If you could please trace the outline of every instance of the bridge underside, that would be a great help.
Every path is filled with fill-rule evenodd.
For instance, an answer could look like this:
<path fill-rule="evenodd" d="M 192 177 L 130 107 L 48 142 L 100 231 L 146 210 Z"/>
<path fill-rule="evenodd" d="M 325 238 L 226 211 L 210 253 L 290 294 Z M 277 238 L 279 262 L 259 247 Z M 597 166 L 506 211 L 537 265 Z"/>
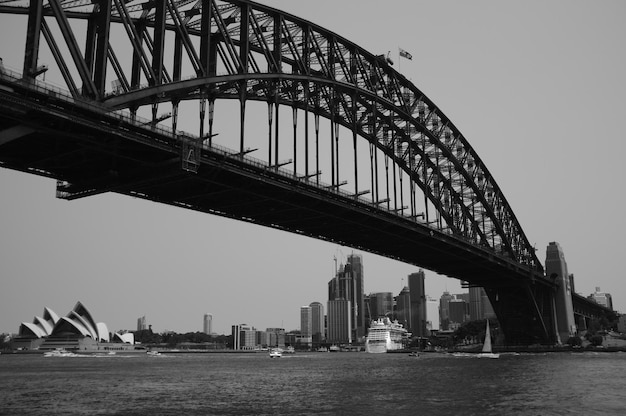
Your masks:
<path fill-rule="evenodd" d="M 508 343 L 549 342 L 551 330 L 545 319 L 550 316 L 548 297 L 552 290 L 540 276 L 532 276 L 513 261 L 497 257 L 490 252 L 452 235 L 438 232 L 422 224 L 358 201 L 355 197 L 318 187 L 314 182 L 288 175 L 267 165 L 251 163 L 240 155 L 212 148 L 202 148 L 199 168 L 195 174 L 183 170 L 183 145 L 180 139 L 137 126 L 103 114 L 96 117 L 77 107 L 60 106 L 55 100 L 31 102 L 21 100 L 0 100 L 0 166 L 58 179 L 57 196 L 66 199 L 74 199 L 106 192 L 114 192 L 232 218 L 333 242 L 371 252 L 421 267 L 486 288 L 501 321 L 501 328 Z M 528 316 L 535 316 L 529 323 Z"/>

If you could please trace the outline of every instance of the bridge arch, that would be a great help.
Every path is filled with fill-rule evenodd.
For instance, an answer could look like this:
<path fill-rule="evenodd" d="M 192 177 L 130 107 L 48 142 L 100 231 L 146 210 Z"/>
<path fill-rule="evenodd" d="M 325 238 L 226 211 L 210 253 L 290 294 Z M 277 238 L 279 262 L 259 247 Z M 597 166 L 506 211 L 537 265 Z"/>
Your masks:
<path fill-rule="evenodd" d="M 218 99 L 260 100 L 276 106 L 288 106 L 313 113 L 345 127 L 364 138 L 394 162 L 426 197 L 441 219 L 439 227 L 538 270 L 541 265 L 504 195 L 484 163 L 462 134 L 437 106 L 411 82 L 395 70 L 384 56 L 372 54 L 347 39 L 305 20 L 269 7 L 246 1 L 213 1 L 146 3 L 127 6 L 122 2 L 115 0 L 111 3 L 111 22 L 121 23 L 131 35 L 141 28 L 144 36 L 137 34 L 132 43 L 148 85 L 144 88 L 138 83 L 121 82 L 124 93 L 108 97 L 105 91 L 99 91 L 104 103 L 112 108 L 132 108 L 164 102 L 177 103 L 182 100 L 206 100 L 211 103 Z M 169 73 L 164 65 L 164 57 L 169 53 L 178 57 L 179 63 L 185 57 L 195 73 L 184 79 L 179 75 L 183 68 L 175 65 Z M 174 52 L 168 50 L 157 28 L 174 33 L 179 41 Z M 136 44 L 143 38 L 149 38 L 147 27 L 153 28 L 152 57 Z M 155 42 L 163 45 L 160 50 L 155 48 Z"/>
<path fill-rule="evenodd" d="M 408 79 L 393 68 L 386 56 L 371 53 L 345 38 L 305 20 L 269 7 L 245 0 L 167 0 L 147 1 L 101 0 L 95 4 L 60 0 L 33 0 L 28 7 L 3 3 L 0 12 L 31 14 L 28 35 L 23 74 L 28 78 L 35 78 L 38 68 L 36 40 L 42 33 L 51 50 L 59 50 L 48 26 L 54 17 L 70 52 L 69 57 L 53 53 L 70 91 L 77 100 L 92 100 L 110 113 L 125 109 L 135 115 L 139 109 L 149 108 L 154 126 L 159 124 L 158 106 L 171 106 L 173 132 L 210 149 L 213 134 L 211 114 L 217 100 L 239 101 L 241 126 L 245 125 L 246 103 L 252 101 L 267 103 L 269 119 L 278 125 L 279 108 L 293 109 L 295 121 L 297 111 L 314 114 L 316 126 L 322 117 L 331 125 L 330 142 L 339 141 L 338 126 L 351 132 L 352 137 L 341 136 L 341 142 L 354 141 L 354 196 L 357 201 L 361 193 L 357 168 L 357 139 L 370 149 L 363 162 L 375 176 L 387 167 L 377 166 L 374 160 L 379 153 L 394 171 L 392 177 L 393 185 L 409 189 L 409 207 L 404 206 L 400 192 L 400 206 L 392 206 L 383 192 L 370 190 L 370 205 L 387 204 L 387 208 L 443 237 L 450 236 L 473 246 L 486 257 L 495 258 L 520 269 L 517 273 L 537 278 L 543 276 L 543 269 L 501 189 L 477 153 L 448 117 Z M 186 133 L 178 127 L 178 105 L 184 101 L 199 101 L 198 131 Z M 267 166 L 279 165 L 278 129 L 273 133 L 270 120 Z M 330 188 L 340 188 L 339 164 L 344 161 L 336 152 L 326 161 L 332 168 Z M 294 161 L 294 173 L 306 180 L 319 178 L 317 167 L 296 172 Z M 79 36 L 69 23 L 76 19 L 86 21 L 87 31 Z M 242 126 L 238 153 L 245 155 L 247 137 Z M 123 29 L 122 40 L 114 39 L 111 28 L 115 25 Z M 424 196 L 423 213 L 419 211 L 418 190 Z M 79 48 L 76 38 L 85 39 L 85 53 Z M 542 302 L 535 302 L 535 309 L 542 307 Z M 404 174 L 410 183 L 401 183 Z M 73 65 L 77 71 L 65 70 Z M 294 136 L 293 155 L 297 143 Z"/>

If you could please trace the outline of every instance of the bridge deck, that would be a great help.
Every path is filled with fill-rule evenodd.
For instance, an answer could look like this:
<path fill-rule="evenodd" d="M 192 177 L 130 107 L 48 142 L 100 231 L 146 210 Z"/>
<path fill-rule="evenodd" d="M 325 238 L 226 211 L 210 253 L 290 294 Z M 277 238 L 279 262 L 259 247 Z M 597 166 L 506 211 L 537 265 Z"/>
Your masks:
<path fill-rule="evenodd" d="M 247 158 L 215 148 L 202 148 L 201 167 L 196 174 L 181 169 L 181 141 L 179 137 L 106 112 L 97 106 L 89 107 L 47 91 L 36 91 L 30 86 L 13 84 L 10 91 L 6 87 L 1 91 L 0 140 L 0 163 L 5 167 L 51 177 L 64 182 L 58 189 L 60 197 L 71 199 L 106 192 L 115 192 L 260 224 L 361 249 L 412 264 L 477 285 L 502 286 L 508 287 L 527 283 L 529 278 L 541 284 L 549 284 L 539 273 L 529 270 L 512 260 L 496 255 L 491 251 L 449 234 L 440 232 L 421 222 L 364 202 L 358 198 L 319 186 L 313 181 L 297 178 L 263 164 L 253 163 Z"/>

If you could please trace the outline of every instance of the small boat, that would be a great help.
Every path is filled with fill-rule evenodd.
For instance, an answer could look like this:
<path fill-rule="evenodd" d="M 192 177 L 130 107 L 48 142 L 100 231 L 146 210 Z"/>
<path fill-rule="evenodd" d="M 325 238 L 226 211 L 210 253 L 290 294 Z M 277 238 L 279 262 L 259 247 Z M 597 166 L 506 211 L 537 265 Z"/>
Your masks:
<path fill-rule="evenodd" d="M 410 354 L 409 352 L 409 357 L 418 357 L 420 356 L 418 352 L 411 352 Z"/>
<path fill-rule="evenodd" d="M 147 356 L 161 356 L 161 353 L 157 351 L 153 351 L 151 350 L 146 352 Z"/>
<path fill-rule="evenodd" d="M 482 350 L 482 352 L 477 355 L 480 358 L 492 358 L 496 359 L 499 358 L 499 354 L 495 353 L 492 352 L 491 338 L 490 333 L 489 321 L 487 318 L 486 331 L 485 338 Z"/>
<path fill-rule="evenodd" d="M 46 352 L 44 353 L 44 357 L 74 357 L 78 355 L 74 353 L 63 349 L 54 349 L 56 350 Z"/>
<path fill-rule="evenodd" d="M 270 358 L 281 358 L 283 354 L 283 352 L 282 351 L 277 349 L 272 349 L 274 350 L 270 350 L 269 355 Z"/>

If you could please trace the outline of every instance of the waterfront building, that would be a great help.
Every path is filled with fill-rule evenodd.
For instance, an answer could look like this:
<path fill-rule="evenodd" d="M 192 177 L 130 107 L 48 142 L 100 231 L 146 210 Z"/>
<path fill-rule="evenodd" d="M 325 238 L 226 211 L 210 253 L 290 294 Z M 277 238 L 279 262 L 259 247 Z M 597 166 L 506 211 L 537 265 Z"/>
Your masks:
<path fill-rule="evenodd" d="M 256 329 L 250 325 L 244 324 L 241 324 L 232 326 L 233 348 L 235 350 L 241 350 L 254 349 L 256 346 Z"/>
<path fill-rule="evenodd" d="M 286 334 L 284 328 L 266 328 L 266 332 L 269 334 L 268 343 L 268 347 L 284 347 L 286 342 Z"/>
<path fill-rule="evenodd" d="M 212 322 L 213 318 L 212 314 L 208 313 L 207 312 L 204 316 L 203 323 L 203 331 L 205 334 L 209 334 L 209 335 L 213 333 L 212 326 Z"/>
<path fill-rule="evenodd" d="M 410 307 L 411 315 L 409 328 L 413 335 L 414 336 L 423 337 L 427 336 L 426 331 L 427 312 L 426 307 L 425 280 L 425 273 L 421 268 L 419 271 L 408 276 L 410 296 Z"/>
<path fill-rule="evenodd" d="M 59 317 L 51 308 L 44 308 L 43 317 L 36 316 L 32 323 L 21 323 L 17 336 L 12 341 L 12 349 L 37 350 L 52 350 L 60 348 L 74 351 L 91 352 L 102 350 L 126 350 L 133 349 L 134 337 L 130 334 L 115 334 L 111 337 L 106 324 L 102 322 L 96 322 L 89 311 L 81 302 L 77 302 L 73 309 L 65 317 Z"/>
<path fill-rule="evenodd" d="M 271 341 L 271 337 L 269 333 L 266 331 L 255 331 L 255 346 L 261 347 L 265 348 L 269 346 Z"/>
<path fill-rule="evenodd" d="M 334 344 L 348 344 L 352 343 L 352 334 L 351 303 L 349 300 L 341 299 L 329 300 L 327 306 L 328 329 L 327 342 Z"/>
<path fill-rule="evenodd" d="M 613 310 L 613 307 L 611 294 L 604 292 L 602 292 L 600 287 L 596 287 L 595 292 L 590 295 L 588 299 L 592 300 L 601 305 L 612 310 Z"/>
<path fill-rule="evenodd" d="M 322 342 L 325 338 L 325 321 L 324 308 L 321 302 L 312 302 L 309 306 L 311 309 L 311 335 L 313 344 L 318 344 Z"/>

